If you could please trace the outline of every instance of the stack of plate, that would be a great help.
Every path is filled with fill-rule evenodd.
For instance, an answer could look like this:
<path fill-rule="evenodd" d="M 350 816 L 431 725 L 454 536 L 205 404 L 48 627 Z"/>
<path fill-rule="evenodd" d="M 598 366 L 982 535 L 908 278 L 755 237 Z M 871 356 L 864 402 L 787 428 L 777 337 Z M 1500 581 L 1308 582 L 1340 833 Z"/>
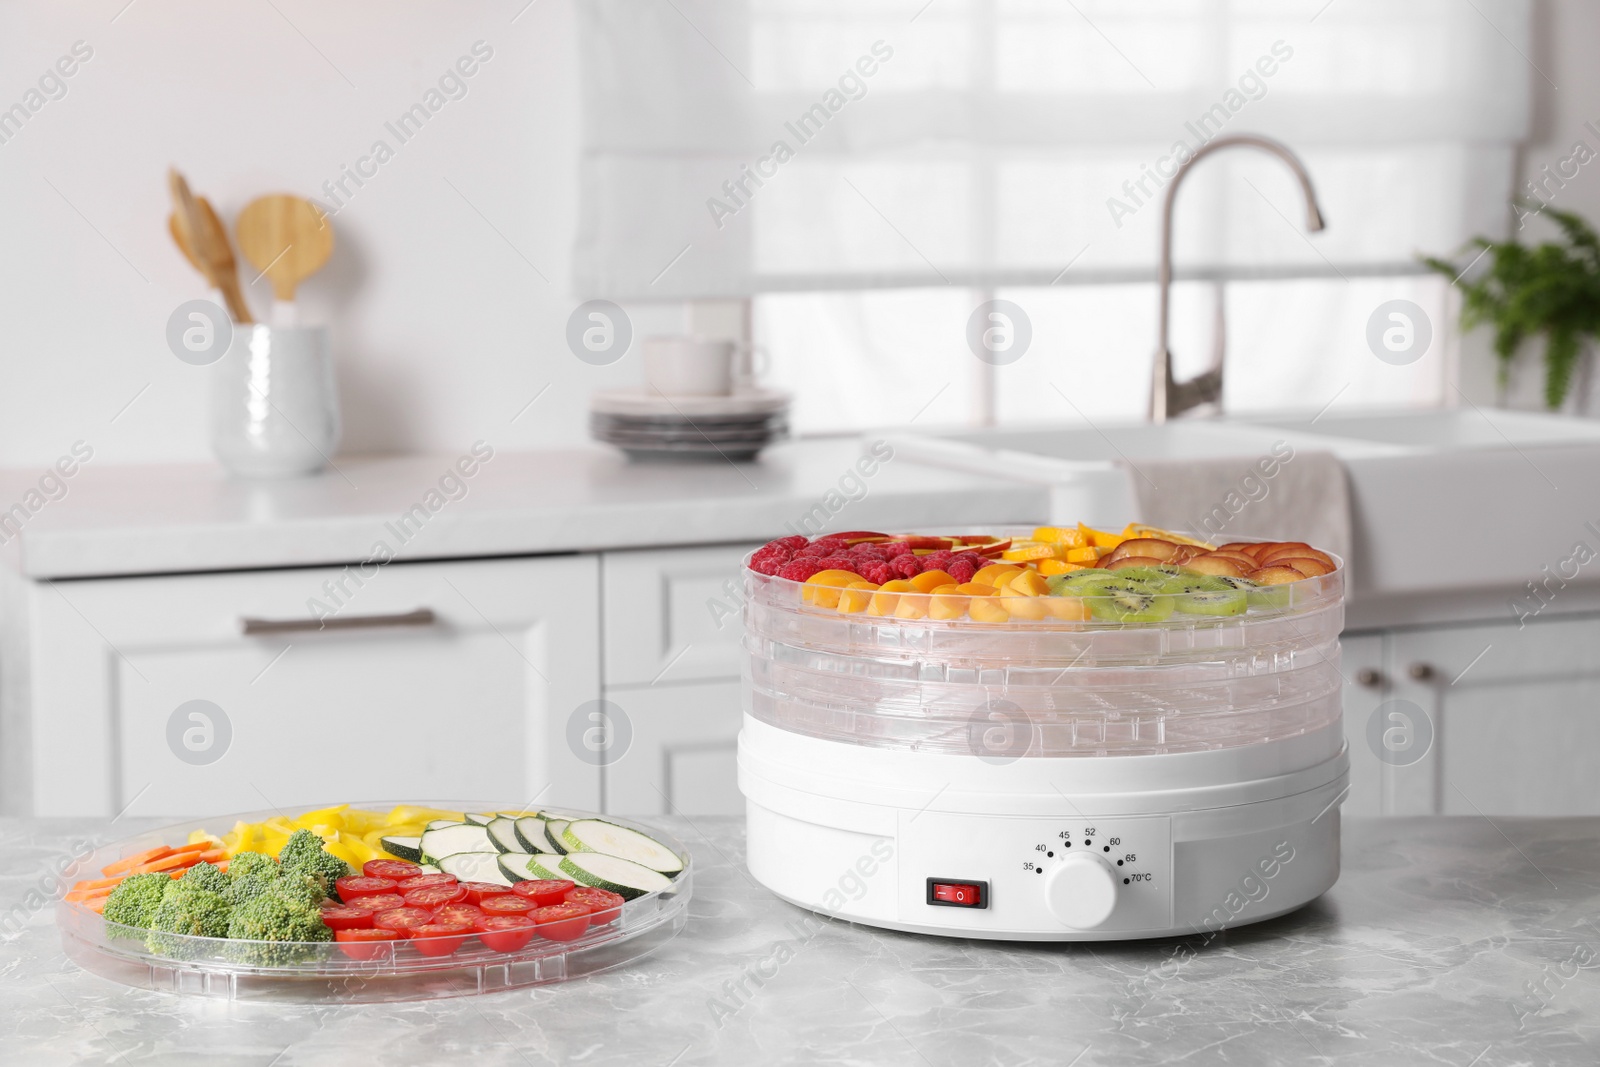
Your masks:
<path fill-rule="evenodd" d="M 787 436 L 790 394 L 773 389 L 753 389 L 726 396 L 666 396 L 647 389 L 602 390 L 591 398 L 590 432 L 596 440 L 618 447 L 635 459 L 722 459 L 739 461 L 753 459 L 764 447 Z"/>

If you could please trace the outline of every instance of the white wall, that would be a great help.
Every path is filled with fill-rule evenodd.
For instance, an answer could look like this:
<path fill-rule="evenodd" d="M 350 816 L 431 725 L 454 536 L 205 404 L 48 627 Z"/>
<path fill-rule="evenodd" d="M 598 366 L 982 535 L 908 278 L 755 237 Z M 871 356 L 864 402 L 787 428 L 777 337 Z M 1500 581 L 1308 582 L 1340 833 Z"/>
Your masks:
<path fill-rule="evenodd" d="M 165 322 L 178 303 L 204 294 L 203 284 L 167 238 L 166 168 L 175 163 L 228 221 L 254 196 L 282 190 L 311 196 L 380 138 L 399 144 L 384 128 L 480 39 L 494 50 L 459 100 L 449 101 L 333 219 L 339 244 L 327 269 L 303 288 L 305 308 L 333 325 L 349 452 L 456 448 L 480 436 L 512 449 L 585 440 L 585 398 L 594 386 L 633 381 L 637 354 L 603 370 L 581 363 L 565 348 L 568 262 L 575 218 L 577 93 L 571 0 L 515 0 L 386 4 L 281 0 L 221 4 L 199 0 L 32 1 L 0 5 L 0 110 L 14 103 L 80 39 L 94 53 L 67 82 L 66 96 L 45 103 L 0 153 L 0 466 L 44 464 L 81 436 L 96 446 L 98 462 L 207 461 L 204 369 L 181 364 L 165 347 Z M 250 290 L 259 315 L 266 312 L 271 292 L 264 280 Z M 517 410 L 552 381 L 550 391 L 512 425 Z M 664 315 L 646 310 L 640 330 Z"/>
<path fill-rule="evenodd" d="M 78 437 L 91 441 L 103 463 L 208 460 L 203 369 L 181 364 L 164 345 L 166 316 L 203 286 L 166 237 L 165 167 L 175 162 L 228 219 L 253 196 L 276 190 L 314 195 L 480 39 L 495 50 L 460 100 L 449 102 L 334 218 L 340 244 L 326 273 L 306 285 L 304 303 L 333 324 L 346 424 L 345 451 L 450 450 L 481 436 L 512 449 L 584 442 L 586 397 L 593 388 L 637 380 L 637 348 L 612 368 L 590 368 L 567 352 L 568 262 L 576 211 L 577 88 L 572 0 L 357 3 L 352 0 L 262 0 L 223 4 L 198 0 L 11 0 L 0 6 L 0 109 L 11 106 L 79 39 L 95 54 L 0 152 L 0 467 L 52 462 Z M 1536 61 L 1560 90 L 1536 76 L 1536 135 L 1525 156 L 1526 173 L 1566 155 L 1587 119 L 1600 119 L 1600 72 L 1586 53 L 1600 35 L 1600 5 L 1590 0 L 1537 0 Z M 1465 346 L 1462 388 L 1479 403 L 1493 400 L 1492 364 L 1480 335 Z M 1600 163 L 1584 169 L 1556 201 L 1600 219 Z M 635 335 L 681 328 L 676 308 L 634 308 Z M 551 390 L 513 424 L 509 420 L 548 382 Z M 251 294 L 264 313 L 269 292 L 263 282 Z"/>

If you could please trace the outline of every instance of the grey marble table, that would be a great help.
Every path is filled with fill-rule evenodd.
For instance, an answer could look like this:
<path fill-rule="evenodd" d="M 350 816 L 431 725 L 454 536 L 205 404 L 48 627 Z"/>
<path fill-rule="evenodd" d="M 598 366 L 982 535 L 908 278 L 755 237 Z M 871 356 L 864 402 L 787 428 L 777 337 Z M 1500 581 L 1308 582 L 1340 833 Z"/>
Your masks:
<path fill-rule="evenodd" d="M 627 968 L 559 985 L 456 1000 L 365 1006 L 259 1006 L 130 990 L 79 970 L 63 956 L 50 910 L 30 909 L 26 894 L 48 877 L 50 860 L 86 837 L 124 836 L 140 826 L 78 820 L 0 820 L 0 919 L 17 932 L 0 945 L 0 1064 L 202 1063 L 216 1065 L 384 1064 L 756 1064 L 1309 1064 L 1594 1065 L 1600 1058 L 1600 820 L 1414 819 L 1346 823 L 1343 878 L 1327 896 L 1290 917 L 1205 938 L 1098 945 L 1025 945 L 925 938 L 815 920 L 759 889 L 744 874 L 742 824 L 734 819 L 659 820 L 692 845 L 699 868 L 690 924 L 669 946 Z"/>

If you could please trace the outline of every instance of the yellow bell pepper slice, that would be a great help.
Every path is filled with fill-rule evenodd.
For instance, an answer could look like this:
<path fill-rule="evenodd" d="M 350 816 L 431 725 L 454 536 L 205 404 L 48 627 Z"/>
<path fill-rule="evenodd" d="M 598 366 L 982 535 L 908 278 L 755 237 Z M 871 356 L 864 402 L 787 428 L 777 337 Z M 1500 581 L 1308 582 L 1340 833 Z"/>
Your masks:
<path fill-rule="evenodd" d="M 1064 527 L 1042 526 L 1035 529 L 1033 533 L 1033 540 L 1069 547 L 1082 547 L 1088 544 L 1087 536 L 1081 527 Z"/>
<path fill-rule="evenodd" d="M 1214 550 L 1216 545 L 1181 534 L 1140 523 L 1129 523 L 1122 532 L 1123 539 L 1144 538 L 1153 538 L 1167 540 L 1175 543 L 1196 546 L 1209 550 Z"/>

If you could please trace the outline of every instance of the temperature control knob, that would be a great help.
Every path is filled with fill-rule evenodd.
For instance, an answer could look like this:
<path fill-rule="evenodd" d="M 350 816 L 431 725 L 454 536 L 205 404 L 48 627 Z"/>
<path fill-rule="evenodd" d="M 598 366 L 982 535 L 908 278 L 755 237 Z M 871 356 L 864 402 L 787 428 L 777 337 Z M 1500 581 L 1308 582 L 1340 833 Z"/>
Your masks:
<path fill-rule="evenodd" d="M 1067 926 L 1074 929 L 1086 930 L 1098 927 L 1110 917 L 1116 904 L 1118 885 L 1117 876 L 1100 858 L 1086 853 L 1074 853 L 1067 856 L 1048 873 L 1045 888 L 1048 906 L 1055 916 Z"/>

